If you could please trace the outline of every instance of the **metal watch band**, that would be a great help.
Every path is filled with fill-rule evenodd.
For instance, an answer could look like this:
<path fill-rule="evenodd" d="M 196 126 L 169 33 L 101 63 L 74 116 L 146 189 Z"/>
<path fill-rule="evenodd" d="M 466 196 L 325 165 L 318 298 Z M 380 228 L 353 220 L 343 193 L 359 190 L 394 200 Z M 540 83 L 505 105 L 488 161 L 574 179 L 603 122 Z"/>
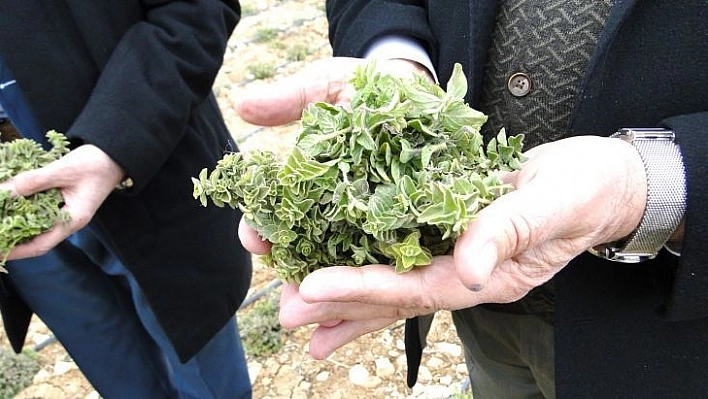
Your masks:
<path fill-rule="evenodd" d="M 626 238 L 616 242 L 599 245 L 590 249 L 591 253 L 609 260 L 628 263 L 641 262 L 655 257 L 677 228 L 684 215 L 686 204 L 686 186 L 684 165 L 679 146 L 674 143 L 674 132 L 666 129 L 642 128 L 626 128 L 610 136 L 622 139 L 632 144 L 637 150 L 645 166 L 648 188 L 646 208 L 638 228 Z"/>

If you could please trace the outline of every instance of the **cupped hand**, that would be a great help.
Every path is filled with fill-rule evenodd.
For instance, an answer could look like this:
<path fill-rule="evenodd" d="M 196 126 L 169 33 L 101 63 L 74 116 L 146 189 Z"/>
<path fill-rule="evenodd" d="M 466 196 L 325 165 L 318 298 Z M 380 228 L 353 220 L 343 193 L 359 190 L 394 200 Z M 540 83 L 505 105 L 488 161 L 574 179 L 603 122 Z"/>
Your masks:
<path fill-rule="evenodd" d="M 359 267 L 333 266 L 318 270 L 306 277 L 300 285 L 288 284 L 283 287 L 280 305 L 280 321 L 284 328 L 294 328 L 310 324 L 319 324 L 310 337 L 309 352 L 314 359 L 323 359 L 342 346 L 365 334 L 379 330 L 399 320 L 419 315 L 429 314 L 441 309 L 461 309 L 473 304 L 483 302 L 483 297 L 486 293 L 469 291 L 457 277 L 452 256 L 435 257 L 432 265 L 417 268 L 405 273 L 396 273 L 391 265 L 370 265 Z"/>
<path fill-rule="evenodd" d="M 549 280 L 573 258 L 591 246 L 626 236 L 639 224 L 646 201 L 646 180 L 642 162 L 635 150 L 628 144 L 616 139 L 587 136 L 566 139 L 540 146 L 527 153 L 529 159 L 519 171 L 505 175 L 505 180 L 514 185 L 516 190 L 498 199 L 479 213 L 477 218 L 457 241 L 453 256 L 436 257 L 431 265 L 398 275 L 391 266 L 375 265 L 360 267 L 330 267 L 316 271 L 305 278 L 298 289 L 292 288 L 282 294 L 280 320 L 288 328 L 316 323 L 320 324 L 311 336 L 310 352 L 314 358 L 324 358 L 340 347 L 362 335 L 382 328 L 399 319 L 432 313 L 439 310 L 456 310 L 484 303 L 507 303 L 520 299 L 533 288 Z"/>
<path fill-rule="evenodd" d="M 58 225 L 28 242 L 15 247 L 8 256 L 8 260 L 25 258 L 43 255 L 73 233 L 86 225 L 106 198 L 123 178 L 123 170 L 105 153 L 94 145 L 83 145 L 44 167 L 21 173 L 2 184 L 2 188 L 9 190 L 15 195 L 26 196 L 53 188 L 60 189 L 64 202 L 63 209 L 69 213 L 71 220 Z"/>
<path fill-rule="evenodd" d="M 505 290 L 497 296 L 497 302 L 510 302 L 521 298 L 531 289 L 547 281 L 571 260 L 592 246 L 620 239 L 630 234 L 641 221 L 647 198 L 646 174 L 639 154 L 631 145 L 619 139 L 593 136 L 577 136 L 542 145 L 527 152 L 528 161 L 522 164 L 522 169 L 504 177 L 516 190 L 496 200 L 479 214 L 478 218 L 458 240 L 455 249 L 455 263 L 458 275 L 466 286 L 475 291 L 499 286 Z"/>
<path fill-rule="evenodd" d="M 432 264 L 398 275 L 391 266 L 333 267 L 321 269 L 307 276 L 300 286 L 286 285 L 281 298 L 280 320 L 284 327 L 291 328 L 311 324 L 319 324 L 311 338 L 310 351 L 314 358 L 324 358 L 343 345 L 362 335 L 382 328 L 398 320 L 441 310 L 456 310 L 484 303 L 507 303 L 520 299 L 533 288 L 549 280 L 572 259 L 592 246 L 626 236 L 639 224 L 646 202 L 646 178 L 641 159 L 632 146 L 614 138 L 586 136 L 565 139 L 539 146 L 526 154 L 529 158 L 520 171 L 504 174 L 504 180 L 516 187 L 514 191 L 498 199 L 481 211 L 456 243 L 454 255 L 435 258 Z M 243 120 L 260 125 L 279 125 L 299 118 L 303 109 L 313 100 L 346 105 L 353 93 L 347 83 L 363 59 L 334 58 L 315 62 L 303 72 L 274 85 L 248 92 L 236 107 Z M 246 248 L 255 253 L 267 253 L 271 247 L 242 221 L 239 235 Z M 402 60 L 392 60 L 384 65 L 405 74 L 421 72 L 419 65 Z"/>

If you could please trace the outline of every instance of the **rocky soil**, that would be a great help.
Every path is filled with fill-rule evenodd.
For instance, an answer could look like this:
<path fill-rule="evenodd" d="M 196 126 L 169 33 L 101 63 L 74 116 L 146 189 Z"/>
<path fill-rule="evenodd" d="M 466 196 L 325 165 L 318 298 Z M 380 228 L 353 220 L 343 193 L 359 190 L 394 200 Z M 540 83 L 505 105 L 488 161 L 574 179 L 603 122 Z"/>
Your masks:
<path fill-rule="evenodd" d="M 308 356 L 307 347 L 311 326 L 284 332 L 282 348 L 274 355 L 262 357 L 249 356 L 249 368 L 255 398 L 451 398 L 466 388 L 467 374 L 461 349 L 449 313 L 439 313 L 436 317 L 428 342 L 417 385 L 411 390 L 405 384 L 406 368 L 403 341 L 403 322 L 359 339 L 336 352 L 326 360 L 317 361 Z M 241 2 L 244 16 L 231 39 L 222 70 L 217 79 L 214 88 L 228 125 L 233 133 L 235 142 L 244 153 L 256 148 L 286 151 L 299 127 L 297 123 L 275 128 L 263 128 L 245 123 L 233 112 L 232 105 L 244 90 L 251 90 L 271 80 L 292 74 L 314 60 L 330 56 L 323 0 L 246 0 Z M 32 323 L 27 343 L 28 348 L 50 343 L 38 351 L 42 368 L 31 385 L 15 397 L 24 399 L 37 398 L 99 398 L 59 343 L 51 341 L 51 332 L 36 318 Z M 251 296 L 258 293 L 277 279 L 274 273 L 260 265 L 256 260 Z M 253 310 L 251 305 L 239 311 L 239 318 Z"/>

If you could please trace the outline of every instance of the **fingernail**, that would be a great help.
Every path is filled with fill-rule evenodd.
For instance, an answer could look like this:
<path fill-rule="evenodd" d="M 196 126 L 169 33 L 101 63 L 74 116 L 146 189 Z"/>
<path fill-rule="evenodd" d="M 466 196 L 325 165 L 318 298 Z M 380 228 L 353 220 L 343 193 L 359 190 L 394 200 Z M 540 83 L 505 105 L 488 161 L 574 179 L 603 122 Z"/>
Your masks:
<path fill-rule="evenodd" d="M 473 284 L 467 287 L 467 288 L 472 291 L 478 292 L 482 290 L 483 289 L 483 285 L 481 284 Z"/>
<path fill-rule="evenodd" d="M 490 277 L 496 264 L 497 256 L 496 247 L 493 242 L 486 242 L 475 255 L 471 255 L 469 261 L 469 266 L 473 272 L 467 275 L 468 277 L 467 281 L 472 283 L 466 285 L 469 290 L 476 292 L 483 290 L 488 278 Z"/>

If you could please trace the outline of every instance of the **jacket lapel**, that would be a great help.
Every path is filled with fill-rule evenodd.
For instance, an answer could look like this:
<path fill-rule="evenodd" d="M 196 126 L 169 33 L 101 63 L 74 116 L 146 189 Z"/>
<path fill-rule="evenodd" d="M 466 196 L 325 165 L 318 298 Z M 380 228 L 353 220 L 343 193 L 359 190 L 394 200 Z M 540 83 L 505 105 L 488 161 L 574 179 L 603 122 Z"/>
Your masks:
<path fill-rule="evenodd" d="M 577 131 L 576 120 L 578 110 L 582 108 L 583 102 L 586 99 L 593 96 L 601 82 L 597 79 L 597 75 L 602 69 L 609 46 L 615 37 L 620 27 L 624 23 L 634 7 L 639 0 L 616 0 L 607 19 L 605 26 L 600 36 L 593 56 L 590 60 L 587 71 L 581 83 L 569 121 L 569 131 L 570 135 Z"/>

